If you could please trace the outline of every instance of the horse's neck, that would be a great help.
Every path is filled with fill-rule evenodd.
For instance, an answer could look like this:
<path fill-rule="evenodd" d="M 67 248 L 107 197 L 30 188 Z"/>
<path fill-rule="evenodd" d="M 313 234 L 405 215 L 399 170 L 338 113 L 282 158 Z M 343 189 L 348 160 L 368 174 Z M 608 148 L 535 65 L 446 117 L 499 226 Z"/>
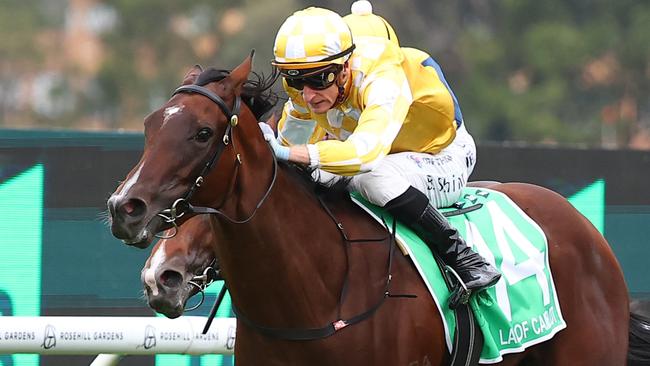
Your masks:
<path fill-rule="evenodd" d="M 253 220 L 246 224 L 236 225 L 220 221 L 218 250 L 235 304 L 252 319 L 279 319 L 310 324 L 330 320 L 336 307 L 345 271 L 345 254 L 340 235 L 335 224 L 319 204 L 316 198 L 284 171 L 280 170 L 272 192 Z"/>

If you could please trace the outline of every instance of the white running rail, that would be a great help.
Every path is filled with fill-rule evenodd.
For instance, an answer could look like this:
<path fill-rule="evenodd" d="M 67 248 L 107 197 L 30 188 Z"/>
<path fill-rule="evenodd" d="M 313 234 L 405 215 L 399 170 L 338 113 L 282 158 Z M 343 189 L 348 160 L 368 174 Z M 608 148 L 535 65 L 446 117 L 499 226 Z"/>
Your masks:
<path fill-rule="evenodd" d="M 200 334 L 208 318 L 195 316 L 185 316 L 174 319 L 151 317 L 36 317 L 0 316 L 0 354 L 25 353 L 47 355 L 78 355 L 101 354 L 92 365 L 116 365 L 121 355 L 182 354 L 196 355 L 209 354 L 232 355 L 234 350 L 236 322 L 235 318 L 215 318 L 209 332 L 205 335 Z"/>

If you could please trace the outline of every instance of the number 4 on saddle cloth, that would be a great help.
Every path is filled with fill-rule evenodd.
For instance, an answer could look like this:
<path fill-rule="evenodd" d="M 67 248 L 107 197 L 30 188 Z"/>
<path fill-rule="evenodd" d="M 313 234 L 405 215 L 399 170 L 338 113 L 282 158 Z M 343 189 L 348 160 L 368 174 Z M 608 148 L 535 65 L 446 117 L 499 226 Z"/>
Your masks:
<path fill-rule="evenodd" d="M 547 240 L 541 228 L 505 195 L 499 192 L 483 188 L 466 187 L 463 192 L 462 199 L 453 206 L 461 209 L 459 214 L 447 218 L 471 247 L 503 273 L 497 285 L 470 296 L 469 304 L 485 339 L 480 357 L 480 363 L 495 363 L 501 361 L 504 354 L 520 352 L 529 347 L 552 338 L 555 334 L 567 326 L 562 316 L 549 265 Z M 447 346 L 451 351 L 456 329 L 455 313 L 447 305 L 451 294 L 446 284 L 441 271 L 426 244 L 409 228 L 397 223 L 396 241 L 405 255 L 409 256 L 423 279 L 438 308 L 444 323 Z M 354 192 L 351 199 L 379 221 L 383 219 L 392 227 L 392 217 L 381 209 L 370 204 Z M 448 214 L 457 209 L 449 208 L 441 211 Z M 481 208 L 463 210 L 468 207 Z"/>

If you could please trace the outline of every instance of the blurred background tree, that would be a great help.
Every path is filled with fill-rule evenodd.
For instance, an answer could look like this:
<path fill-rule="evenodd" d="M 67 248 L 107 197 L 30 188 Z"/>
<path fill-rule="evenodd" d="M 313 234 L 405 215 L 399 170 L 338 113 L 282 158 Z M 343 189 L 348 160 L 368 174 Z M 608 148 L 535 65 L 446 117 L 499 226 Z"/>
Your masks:
<path fill-rule="evenodd" d="M 372 0 L 375 13 L 382 15 L 394 26 L 403 46 L 413 46 L 429 52 L 442 66 L 460 101 L 468 126 L 479 141 L 517 142 L 650 149 L 650 2 L 627 0 L 549 0 L 542 2 L 531 0 L 462 0 L 451 2 L 420 0 Z M 194 64 L 231 68 L 253 49 L 257 50 L 255 70 L 268 75 L 275 32 L 286 17 L 294 11 L 311 5 L 327 7 L 344 15 L 348 13 L 352 1 L 328 0 L 313 2 L 301 0 L 254 1 L 210 0 L 163 1 L 159 0 L 3 0 L 0 4 L 0 126 L 7 128 L 141 129 L 142 117 L 164 102 L 190 66 Z"/>

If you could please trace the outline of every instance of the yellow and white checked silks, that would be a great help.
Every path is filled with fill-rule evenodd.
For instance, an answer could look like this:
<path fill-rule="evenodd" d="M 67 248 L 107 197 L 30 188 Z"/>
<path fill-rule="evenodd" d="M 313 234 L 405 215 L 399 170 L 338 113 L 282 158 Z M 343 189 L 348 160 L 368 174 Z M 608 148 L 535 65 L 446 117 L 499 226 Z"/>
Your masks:
<path fill-rule="evenodd" d="M 410 48 L 400 48 L 396 38 L 391 40 L 371 34 L 351 34 L 356 48 L 348 61 L 351 68 L 351 77 L 346 87 L 346 98 L 340 105 L 324 114 L 313 113 L 304 101 L 300 91 L 284 86 L 290 98 L 285 105 L 279 125 L 279 140 L 283 145 L 308 144 L 309 152 L 316 151 L 317 158 L 312 160 L 312 165 L 328 172 L 340 175 L 353 175 L 371 170 L 386 154 L 409 151 L 435 154 L 453 142 L 457 127 L 463 121 L 456 121 L 454 99 L 443 78 L 430 63 L 423 65 L 430 57 L 424 52 Z M 276 62 L 303 63 L 313 67 L 318 67 L 317 61 L 342 51 L 349 46 L 339 23 L 333 20 L 342 18 L 325 16 L 321 21 L 319 17 L 298 17 L 296 12 L 282 27 L 276 40 Z M 363 17 L 345 17 L 351 25 L 348 29 L 368 29 L 354 22 L 362 21 Z M 338 139 L 322 140 L 326 133 Z"/>

